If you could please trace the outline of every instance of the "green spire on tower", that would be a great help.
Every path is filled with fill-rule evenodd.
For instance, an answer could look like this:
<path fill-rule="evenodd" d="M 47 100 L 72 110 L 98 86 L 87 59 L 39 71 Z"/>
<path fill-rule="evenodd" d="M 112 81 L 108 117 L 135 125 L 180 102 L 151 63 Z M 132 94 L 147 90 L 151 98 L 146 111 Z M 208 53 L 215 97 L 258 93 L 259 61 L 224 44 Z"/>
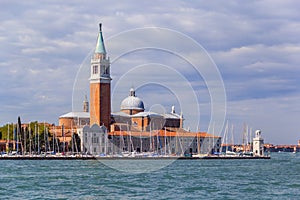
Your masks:
<path fill-rule="evenodd" d="M 99 30 L 97 42 L 96 46 L 95 53 L 104 54 L 106 54 L 106 50 L 105 49 L 103 37 L 102 32 L 102 25 L 100 22 L 99 26 L 100 30 Z"/>

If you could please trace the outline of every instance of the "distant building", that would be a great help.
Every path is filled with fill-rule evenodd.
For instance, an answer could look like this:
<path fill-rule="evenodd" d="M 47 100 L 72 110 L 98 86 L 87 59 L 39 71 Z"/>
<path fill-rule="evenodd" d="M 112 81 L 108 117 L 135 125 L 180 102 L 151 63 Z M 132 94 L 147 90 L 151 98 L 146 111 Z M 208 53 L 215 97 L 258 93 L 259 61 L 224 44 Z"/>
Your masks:
<path fill-rule="evenodd" d="M 87 125 L 90 125 L 90 120 L 89 105 L 86 95 L 85 98 L 83 102 L 83 111 L 74 112 L 70 112 L 62 115 L 59 117 L 59 126 L 63 126 L 63 125 L 67 128 L 75 127 L 79 127 Z"/>
<path fill-rule="evenodd" d="M 120 153 L 124 151 L 135 152 L 145 152 L 154 151 L 162 153 L 174 154 L 197 153 L 212 153 L 220 150 L 221 144 L 221 138 L 207 133 L 192 132 L 186 131 L 183 127 L 183 123 L 184 119 L 182 113 L 176 114 L 175 109 L 173 105 L 171 112 L 162 114 L 146 111 L 142 100 L 137 96 L 134 88 L 130 88 L 129 95 L 121 103 L 119 112 L 111 113 L 111 88 L 110 61 L 105 48 L 102 31 L 102 27 L 100 23 L 94 56 L 91 58 L 90 73 L 90 107 L 86 98 L 83 103 L 83 112 L 70 112 L 59 117 L 59 125 L 55 130 L 68 130 L 72 132 L 75 130 L 80 136 L 81 144 L 81 152 L 88 154 L 109 154 Z M 60 134 L 64 136 L 62 141 L 66 141 L 65 134 Z"/>
<path fill-rule="evenodd" d="M 145 111 L 144 104 L 142 100 L 135 95 L 135 90 L 131 87 L 129 96 L 124 99 L 121 104 L 120 108 L 121 108 L 120 112 L 112 113 L 111 116 L 111 131 L 141 131 L 162 130 L 165 128 L 175 131 L 183 131 L 182 129 L 183 119 L 182 115 L 178 115 L 175 111 L 175 107 L 173 105 L 170 113 L 161 114 L 149 111 Z"/>
<path fill-rule="evenodd" d="M 86 154 L 94 155 L 107 154 L 108 140 L 107 130 L 105 126 L 99 126 L 96 124 L 95 124 L 90 127 L 89 126 L 85 126 L 82 131 L 81 148 L 83 153 Z"/>

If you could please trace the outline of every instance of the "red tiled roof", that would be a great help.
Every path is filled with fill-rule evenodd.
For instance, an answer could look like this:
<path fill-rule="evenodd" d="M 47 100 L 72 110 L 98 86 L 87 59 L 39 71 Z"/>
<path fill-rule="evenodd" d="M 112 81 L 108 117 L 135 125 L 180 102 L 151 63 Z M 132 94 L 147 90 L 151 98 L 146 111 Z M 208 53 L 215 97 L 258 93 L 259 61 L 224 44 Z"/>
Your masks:
<path fill-rule="evenodd" d="M 219 138 L 219 136 L 215 136 L 211 134 L 209 134 L 205 132 L 175 132 L 160 130 L 155 130 L 157 131 L 148 132 L 126 131 L 114 131 L 109 133 L 109 135 L 114 136 L 121 136 L 121 135 L 125 136 L 129 136 L 142 137 L 158 136 L 177 137 L 175 136 L 188 137 L 210 137 Z"/>

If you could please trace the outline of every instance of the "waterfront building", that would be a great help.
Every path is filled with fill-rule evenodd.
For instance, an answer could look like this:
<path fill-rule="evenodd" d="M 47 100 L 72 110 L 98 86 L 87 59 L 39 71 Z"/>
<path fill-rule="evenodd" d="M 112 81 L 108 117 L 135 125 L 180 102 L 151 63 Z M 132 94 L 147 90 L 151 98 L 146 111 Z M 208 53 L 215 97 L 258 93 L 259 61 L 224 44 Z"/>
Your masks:
<path fill-rule="evenodd" d="M 261 136 L 261 130 L 256 130 L 255 133 L 255 137 L 253 139 L 253 152 L 254 156 L 264 156 L 264 140 Z"/>
<path fill-rule="evenodd" d="M 165 113 L 161 114 L 149 111 L 145 111 L 144 104 L 142 100 L 136 96 L 136 92 L 135 92 L 134 88 L 130 88 L 129 96 L 124 99 L 121 103 L 120 107 L 120 111 L 111 114 L 111 131 L 142 131 L 161 130 L 165 128 L 174 131 L 183 131 L 183 118 L 182 114 L 177 114 L 173 105 L 170 113 Z"/>
<path fill-rule="evenodd" d="M 83 107 L 82 111 L 73 111 L 60 116 L 58 126 L 52 126 L 49 130 L 54 137 L 65 147 L 61 151 L 67 150 L 66 147 L 71 145 L 74 134 L 78 134 L 80 138 L 80 150 L 82 153 L 95 155 L 104 154 L 114 154 L 126 151 L 133 152 L 156 152 L 172 154 L 201 153 L 208 153 L 219 152 L 221 145 L 221 138 L 207 133 L 191 132 L 184 129 L 183 124 L 184 119 L 182 113 L 178 114 L 173 105 L 170 113 L 158 113 L 147 111 L 144 106 L 144 102 L 137 96 L 134 87 L 129 90 L 129 96 L 125 97 L 120 106 L 120 111 L 111 113 L 111 86 L 110 61 L 105 48 L 101 24 L 99 24 L 99 30 L 96 42 L 96 47 L 90 63 L 90 76 L 89 80 L 90 86 L 90 96 L 89 103 L 86 95 L 83 103 Z"/>
<path fill-rule="evenodd" d="M 96 124 L 93 124 L 91 127 L 87 126 L 83 126 L 81 134 L 82 134 L 81 141 L 81 147 L 82 151 L 84 154 L 95 155 L 101 155 L 101 154 L 105 155 L 107 154 L 108 140 L 107 130 L 105 126 L 100 126 Z"/>
<path fill-rule="evenodd" d="M 91 60 L 90 71 L 90 126 L 76 128 L 82 140 L 81 146 L 83 153 L 92 154 L 118 154 L 124 152 L 154 152 L 162 154 L 179 154 L 181 155 L 189 153 L 211 153 L 220 151 L 221 142 L 221 138 L 207 133 L 193 132 L 186 131 L 183 127 L 183 123 L 184 119 L 182 113 L 178 114 L 175 112 L 175 108 L 173 105 L 171 112 L 161 114 L 153 112 L 145 111 L 144 102 L 137 96 L 134 88 L 130 88 L 129 95 L 121 103 L 119 112 L 111 113 L 111 102 L 110 85 L 111 83 L 109 58 L 106 51 L 104 43 L 101 23 L 94 54 Z"/>

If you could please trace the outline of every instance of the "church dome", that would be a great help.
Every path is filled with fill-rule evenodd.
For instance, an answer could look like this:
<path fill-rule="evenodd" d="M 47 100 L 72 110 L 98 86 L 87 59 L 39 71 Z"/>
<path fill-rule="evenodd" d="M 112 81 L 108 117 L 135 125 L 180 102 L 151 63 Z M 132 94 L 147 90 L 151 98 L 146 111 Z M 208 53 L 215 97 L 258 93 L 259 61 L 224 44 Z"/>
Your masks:
<path fill-rule="evenodd" d="M 144 111 L 144 105 L 143 101 L 139 98 L 135 96 L 135 91 L 132 87 L 130 90 L 130 95 L 122 101 L 121 106 L 121 110 L 133 110 Z"/>

